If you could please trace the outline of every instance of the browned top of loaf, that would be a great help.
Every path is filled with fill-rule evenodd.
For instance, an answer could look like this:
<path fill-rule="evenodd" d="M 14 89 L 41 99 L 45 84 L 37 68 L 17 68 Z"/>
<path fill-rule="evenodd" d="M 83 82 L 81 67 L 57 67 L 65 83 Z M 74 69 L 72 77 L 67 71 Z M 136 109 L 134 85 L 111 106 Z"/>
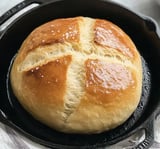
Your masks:
<path fill-rule="evenodd" d="M 39 27 L 32 32 L 23 45 L 24 50 L 26 54 L 31 51 L 40 46 L 56 43 L 71 42 L 79 42 L 80 38 L 80 33 L 78 21 L 82 18 L 81 17 L 77 17 L 75 18 L 61 19 L 57 19 L 44 24 Z M 94 38 L 93 42 L 101 46 L 104 46 L 116 49 L 122 53 L 124 55 L 131 58 L 134 58 L 135 51 L 135 47 L 130 40 L 122 30 L 114 24 L 108 21 L 99 19 L 96 19 L 95 24 L 93 30 L 94 34 Z"/>

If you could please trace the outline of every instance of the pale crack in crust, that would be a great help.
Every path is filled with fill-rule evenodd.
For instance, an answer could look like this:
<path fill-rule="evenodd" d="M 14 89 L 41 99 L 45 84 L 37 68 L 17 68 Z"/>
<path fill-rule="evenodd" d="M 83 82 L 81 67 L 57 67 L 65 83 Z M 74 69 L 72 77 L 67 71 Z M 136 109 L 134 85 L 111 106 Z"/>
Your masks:
<path fill-rule="evenodd" d="M 85 72 L 82 61 L 84 61 L 83 57 L 82 56 L 80 60 L 74 59 L 74 63 L 71 63 L 68 69 L 67 77 L 67 81 L 66 84 L 67 84 L 65 97 L 64 98 L 64 121 L 66 124 L 69 117 L 75 110 L 78 105 L 79 105 L 81 98 L 85 92 Z"/>

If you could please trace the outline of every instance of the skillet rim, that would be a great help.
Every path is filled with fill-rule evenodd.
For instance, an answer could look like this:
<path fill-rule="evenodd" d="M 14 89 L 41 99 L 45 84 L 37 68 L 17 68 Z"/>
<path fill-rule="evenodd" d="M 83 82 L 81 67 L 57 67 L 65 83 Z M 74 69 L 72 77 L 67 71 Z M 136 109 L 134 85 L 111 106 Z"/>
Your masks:
<path fill-rule="evenodd" d="M 109 1 L 105 1 L 105 3 L 110 3 L 118 6 L 119 7 L 120 7 L 133 14 L 137 16 L 135 17 L 137 17 L 145 22 L 147 20 L 149 20 L 155 25 L 155 29 L 157 30 L 154 31 L 158 36 L 160 39 L 160 34 L 158 25 L 156 21 L 150 17 L 137 13 L 136 13 L 129 9 L 125 7 L 120 4 L 118 4 L 114 2 Z M 14 24 L 15 23 L 26 15 L 30 13 L 33 13 L 31 12 L 36 10 L 34 9 L 39 9 L 39 8 L 49 4 L 52 3 L 54 3 L 60 1 L 64 1 L 62 0 L 58 0 L 56 1 L 52 1 L 42 4 L 41 5 L 30 10 L 25 13 L 14 20 L 11 24 L 7 26 L 0 36 L 0 41 L 1 43 L 1 39 L 4 37 L 7 32 Z M 144 126 L 142 125 L 145 125 L 150 118 L 151 117 L 154 115 L 154 112 L 157 113 L 158 105 L 156 109 L 154 109 L 153 113 L 149 116 L 148 117 L 146 120 L 147 121 L 145 121 L 138 127 L 136 128 L 138 129 L 140 126 L 140 128 Z M 133 132 L 132 130 L 129 134 L 128 132 L 128 136 L 132 134 L 138 130 L 133 130 Z M 10 123 L 13 127 L 17 127 L 18 126 L 13 126 L 14 124 L 9 121 L 9 125 Z M 22 129 L 20 128 L 15 128 L 18 129 Z M 98 1 L 102 1 L 104 0 L 100 0 Z M 23 130 L 19 130 L 22 131 L 23 133 Z M 125 135 L 124 138 L 126 138 Z"/>

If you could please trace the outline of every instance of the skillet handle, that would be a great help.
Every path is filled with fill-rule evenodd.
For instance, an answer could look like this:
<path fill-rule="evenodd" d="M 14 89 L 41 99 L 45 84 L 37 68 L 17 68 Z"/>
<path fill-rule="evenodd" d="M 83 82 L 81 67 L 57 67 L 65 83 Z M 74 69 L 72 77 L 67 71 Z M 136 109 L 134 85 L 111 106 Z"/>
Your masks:
<path fill-rule="evenodd" d="M 6 116 L 2 110 L 0 108 L 0 122 L 4 124 L 9 126 L 10 125 L 9 122 L 8 118 Z"/>
<path fill-rule="evenodd" d="M 50 0 L 23 0 L 23 1 L 13 7 L 1 16 L 0 17 L 0 25 L 2 25 L 4 23 L 14 15 L 18 12 L 22 10 L 24 8 L 30 5 L 36 3 L 34 4 L 39 4 L 39 5 L 52 1 Z M 2 34 L 3 30 L 4 29 L 0 29 L 0 36 Z"/>
<path fill-rule="evenodd" d="M 154 123 L 154 116 L 150 116 L 152 117 L 147 121 L 146 122 L 142 128 L 140 128 L 145 130 L 145 139 L 139 144 L 132 149 L 148 149 L 153 144 L 154 140 L 154 125 L 153 127 Z"/>

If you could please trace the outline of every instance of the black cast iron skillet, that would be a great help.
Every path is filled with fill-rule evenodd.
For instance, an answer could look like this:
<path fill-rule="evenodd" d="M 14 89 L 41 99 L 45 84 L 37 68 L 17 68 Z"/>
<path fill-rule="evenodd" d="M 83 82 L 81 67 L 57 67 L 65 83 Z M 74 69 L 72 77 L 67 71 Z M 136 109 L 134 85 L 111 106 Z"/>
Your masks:
<path fill-rule="evenodd" d="M 151 18 L 137 14 L 115 3 L 102 0 L 27 0 L 17 5 L 6 13 L 0 18 L 0 25 L 21 9 L 33 3 L 37 3 L 41 5 L 23 14 L 13 21 L 5 30 L 1 31 L 0 38 L 0 121 L 5 124 L 17 130 L 34 141 L 51 148 L 68 149 L 78 148 L 89 149 L 102 148 L 116 143 L 119 141 L 124 139 L 142 129 L 145 129 L 145 139 L 134 148 L 140 149 L 145 148 L 149 148 L 152 144 L 154 139 L 153 128 L 153 121 L 156 114 L 158 113 L 160 104 L 160 69 L 159 71 L 160 63 L 160 34 L 156 22 Z M 100 134 L 89 135 L 69 134 L 60 133 L 49 128 L 32 118 L 20 105 L 12 92 L 9 76 L 10 70 L 14 57 L 22 42 L 31 31 L 36 27 L 50 20 L 57 18 L 73 17 L 75 16 L 86 16 L 96 18 L 100 18 L 109 20 L 121 27 L 132 39 L 136 45 L 142 57 L 143 67 L 143 90 L 140 103 L 131 117 L 123 124 L 117 128 Z"/>

